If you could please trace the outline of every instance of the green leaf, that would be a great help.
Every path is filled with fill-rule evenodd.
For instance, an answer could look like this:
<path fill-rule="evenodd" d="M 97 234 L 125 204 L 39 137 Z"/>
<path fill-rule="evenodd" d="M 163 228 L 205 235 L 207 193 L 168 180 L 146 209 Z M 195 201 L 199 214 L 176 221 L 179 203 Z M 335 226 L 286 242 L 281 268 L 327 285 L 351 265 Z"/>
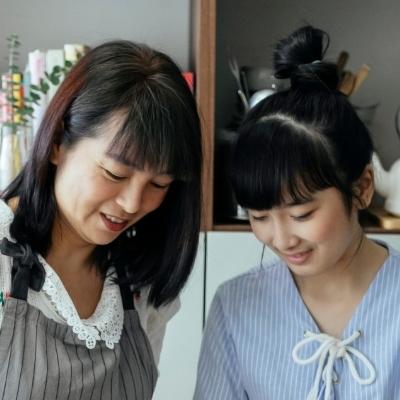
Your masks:
<path fill-rule="evenodd" d="M 11 65 L 10 67 L 9 65 L 9 71 L 12 73 L 18 73 L 20 72 L 19 67 L 15 65 Z"/>
<path fill-rule="evenodd" d="M 61 71 L 61 67 L 59 66 L 54 66 L 53 71 L 52 69 L 52 74 L 59 74 Z"/>
<path fill-rule="evenodd" d="M 67 68 L 71 68 L 73 65 L 73 63 L 68 60 L 66 60 L 64 64 L 65 67 Z"/>
<path fill-rule="evenodd" d="M 40 89 L 37 85 L 31 84 L 30 83 L 30 88 L 34 90 L 39 91 Z"/>
<path fill-rule="evenodd" d="M 50 81 L 53 85 L 57 85 L 61 82 L 60 81 L 59 77 L 55 76 L 51 76 L 53 77 L 50 77 Z"/>
<path fill-rule="evenodd" d="M 24 108 L 22 108 L 20 112 L 21 115 L 31 115 L 34 110 L 32 109 L 34 108 L 28 107 L 30 108 L 26 107 Z"/>
<path fill-rule="evenodd" d="M 30 95 L 32 99 L 32 101 L 40 100 L 41 96 L 31 91 L 30 94 Z"/>
<path fill-rule="evenodd" d="M 41 80 L 40 86 L 40 90 L 45 94 L 47 93 L 50 87 L 45 81 Z"/>

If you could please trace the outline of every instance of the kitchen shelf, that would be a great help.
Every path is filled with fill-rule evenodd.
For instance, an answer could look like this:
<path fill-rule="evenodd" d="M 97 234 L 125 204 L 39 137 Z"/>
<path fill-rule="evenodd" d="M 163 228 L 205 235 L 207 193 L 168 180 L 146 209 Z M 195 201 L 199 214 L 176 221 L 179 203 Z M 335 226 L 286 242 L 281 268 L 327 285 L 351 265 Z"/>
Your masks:
<path fill-rule="evenodd" d="M 230 232 L 234 231 L 241 232 L 251 232 L 250 224 L 215 224 L 212 229 L 215 231 L 225 232 L 223 231 Z M 363 228 L 366 234 L 400 234 L 400 230 L 392 230 L 386 229 L 376 226 L 364 226 Z"/>
<path fill-rule="evenodd" d="M 217 33 L 217 0 L 195 0 L 193 9 L 195 26 L 193 38 L 194 57 L 196 76 L 196 97 L 202 122 L 204 148 L 203 182 L 203 217 L 202 230 L 206 231 L 247 232 L 251 231 L 249 223 L 219 218 L 215 213 L 215 199 L 214 186 L 219 183 L 215 181 L 215 166 L 218 160 L 215 159 L 216 141 L 216 67 L 217 59 L 216 55 L 217 43 L 216 39 Z M 378 226 L 374 221 L 369 220 L 362 223 L 367 234 L 400 234 L 400 229 L 385 229 Z"/>

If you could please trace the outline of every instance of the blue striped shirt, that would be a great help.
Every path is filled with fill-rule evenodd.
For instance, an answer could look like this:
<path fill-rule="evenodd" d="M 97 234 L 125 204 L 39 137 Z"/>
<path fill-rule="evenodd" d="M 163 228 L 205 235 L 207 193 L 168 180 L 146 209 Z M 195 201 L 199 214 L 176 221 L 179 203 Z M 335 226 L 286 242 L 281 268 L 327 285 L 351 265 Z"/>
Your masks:
<path fill-rule="evenodd" d="M 375 277 L 347 325 L 340 341 L 322 334 L 303 302 L 287 266 L 281 261 L 275 261 L 252 270 L 221 285 L 213 299 L 203 338 L 194 400 L 304 400 L 308 399 L 365 400 L 385 400 L 400 399 L 400 253 L 387 245 L 390 254 Z M 293 351 L 297 344 L 297 357 L 307 361 L 302 364 L 294 360 Z M 314 384 L 316 393 L 311 393 Z"/>

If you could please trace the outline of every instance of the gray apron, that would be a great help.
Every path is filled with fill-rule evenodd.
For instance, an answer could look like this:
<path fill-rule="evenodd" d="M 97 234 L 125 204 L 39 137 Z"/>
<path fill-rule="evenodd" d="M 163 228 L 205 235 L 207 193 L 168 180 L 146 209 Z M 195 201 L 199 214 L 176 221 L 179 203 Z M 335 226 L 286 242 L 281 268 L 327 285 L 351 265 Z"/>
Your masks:
<path fill-rule="evenodd" d="M 58 323 L 44 316 L 41 311 L 27 303 L 26 296 L 31 273 L 25 272 L 18 275 L 14 264 L 12 282 L 19 278 L 19 282 L 12 286 L 11 297 L 5 300 L 3 319 L 0 334 L 0 400 L 90 400 L 151 400 L 157 378 L 157 371 L 148 339 L 141 326 L 137 312 L 134 308 L 132 294 L 127 285 L 120 285 L 124 308 L 124 324 L 120 342 L 112 349 L 106 348 L 104 341 L 99 341 L 93 349 L 88 349 L 83 341 L 79 340 L 70 326 Z M 21 291 L 21 277 L 28 281 L 25 289 Z"/>

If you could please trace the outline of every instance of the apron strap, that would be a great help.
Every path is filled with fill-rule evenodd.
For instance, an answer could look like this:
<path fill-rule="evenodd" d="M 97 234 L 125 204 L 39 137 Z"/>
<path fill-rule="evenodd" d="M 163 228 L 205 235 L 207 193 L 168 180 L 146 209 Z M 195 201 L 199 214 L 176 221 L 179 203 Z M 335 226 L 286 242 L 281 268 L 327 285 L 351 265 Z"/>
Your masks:
<path fill-rule="evenodd" d="M 134 304 L 134 296 L 132 291 L 130 287 L 130 283 L 120 283 L 119 285 L 122 299 L 123 305 L 124 310 L 131 310 L 135 309 Z M 117 276 L 118 274 L 118 280 L 123 282 L 125 281 L 127 276 L 126 273 L 125 268 L 122 266 L 116 266 Z"/>
<path fill-rule="evenodd" d="M 36 256 L 28 244 L 21 244 L 9 241 L 7 238 L 3 238 L 0 243 L 0 252 L 5 255 L 13 258 L 11 274 L 11 297 L 26 301 L 29 287 L 36 291 L 40 291 L 43 286 L 45 279 L 45 269 Z"/>

